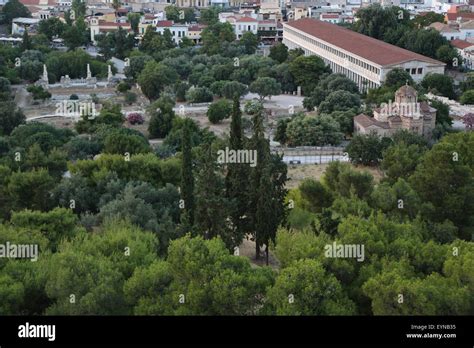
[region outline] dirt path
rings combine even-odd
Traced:
[[[255,258],[255,242],[245,238],[239,247],[239,255],[242,256],[247,257],[250,261],[253,267],[266,266],[265,254],[264,251],[265,247],[262,248],[261,257],[258,261]],[[269,258],[269,266],[274,269],[280,269],[280,263],[270,249]]]
[[[15,92],[15,96],[14,101],[17,106],[21,108],[24,108],[30,104],[30,100],[29,102],[30,97],[29,94],[24,87],[20,86],[22,87],[18,87]]]

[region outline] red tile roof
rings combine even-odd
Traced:
[[[474,19],[474,13],[472,12],[460,12],[458,13],[447,13],[447,17],[449,21],[456,21],[458,17],[460,17],[464,20]]]
[[[337,25],[309,18],[304,18],[298,20],[286,23],[283,25],[297,29],[358,56],[382,66],[387,66],[413,60],[418,60],[437,65],[446,65],[439,61],[384,42],[342,27]]]
[[[27,6],[25,5],[39,5],[40,0],[22,0],[20,1],[23,5]]]
[[[173,25],[173,21],[169,20],[165,20],[161,21],[158,21],[156,26],[159,27],[171,27]]]
[[[243,17],[239,18],[236,22],[258,22],[258,20],[250,17]]]
[[[450,40],[451,45],[457,48],[462,49],[472,46],[474,46],[474,43],[471,43],[467,41],[458,39],[456,39],[451,41]]]
[[[130,24],[128,23],[124,23],[110,22],[103,20],[99,20],[99,25],[102,26],[119,27],[130,27]]]
[[[366,128],[372,126],[374,126],[387,129],[389,128],[389,126],[388,122],[381,122],[376,120],[372,117],[370,117],[364,114],[360,114],[354,117],[354,122],[361,125],[362,127]]]

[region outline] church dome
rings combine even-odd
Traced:
[[[396,91],[395,96],[406,97],[417,97],[417,91],[411,86],[409,86],[408,84],[401,87]]]

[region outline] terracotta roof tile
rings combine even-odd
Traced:
[[[171,27],[173,25],[173,21],[169,20],[165,20],[161,21],[158,21],[156,26],[159,27]]]
[[[242,17],[236,20],[238,21],[235,22],[258,22],[258,20],[250,17]]]
[[[387,66],[413,60],[417,60],[436,65],[446,65],[436,60],[384,42],[336,25],[314,19],[304,18],[298,20],[286,23],[283,25],[297,29],[354,54],[382,66]]]
[[[382,122],[375,120],[375,119],[364,114],[360,114],[354,117],[354,122],[355,122],[361,125],[365,128],[375,125],[374,126],[387,129],[390,127],[389,126],[388,122]]]
[[[20,2],[24,5],[26,6],[27,5],[39,5],[40,1],[41,0],[21,0]]]
[[[458,39],[457,39],[450,41],[451,45],[455,47],[460,49],[464,49],[471,46],[474,46],[474,43],[471,43],[467,41]]]
[[[438,22],[436,22],[429,25],[429,28],[432,28],[440,32],[447,32],[445,33],[452,32],[458,32],[460,31],[455,28],[453,28],[446,24]]]
[[[463,20],[467,20],[474,19],[474,13],[470,12],[460,12],[458,13],[447,13],[447,17],[449,21],[456,21],[459,17]]]

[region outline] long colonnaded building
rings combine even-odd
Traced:
[[[289,49],[302,48],[306,55],[316,55],[323,59],[330,67],[334,73],[343,73],[357,84],[361,92],[380,87],[389,71],[395,68],[401,68],[409,72],[415,82],[419,82],[429,73],[437,73],[444,74],[445,63],[384,42],[342,27],[337,25],[309,18],[305,18],[294,21],[283,23],[283,42]]]

